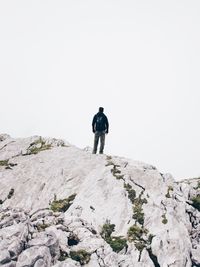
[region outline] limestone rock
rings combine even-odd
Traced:
[[[48,248],[44,246],[34,246],[23,251],[18,258],[18,260],[16,266],[17,267],[21,267],[34,266],[36,263],[36,266],[42,266],[39,264],[44,263],[43,267],[44,266],[47,266],[45,267],[51,266],[51,257],[50,252]]]
[[[120,157],[101,155],[92,155],[90,149],[79,149],[61,140],[54,139],[37,136],[14,139],[6,135],[0,135],[0,265],[7,267],[40,266],[72,267],[84,265],[88,267],[160,267],[191,267],[200,265],[200,244],[200,179],[198,178],[176,182],[170,174],[162,174],[152,165]]]

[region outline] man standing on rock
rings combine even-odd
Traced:
[[[106,116],[103,112],[104,112],[104,108],[102,107],[100,107],[99,110],[99,112],[93,117],[92,126],[93,133],[95,134],[94,139],[93,155],[94,154],[96,154],[99,140],[100,138],[100,148],[99,153],[102,154],[103,154],[104,147],[105,143],[105,134],[108,134],[109,126],[108,120]]]

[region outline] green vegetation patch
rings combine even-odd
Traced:
[[[125,247],[127,246],[127,240],[125,238],[121,237],[111,237],[110,239],[106,240],[109,245],[110,245],[113,250],[114,251],[118,253],[119,252]]]
[[[198,210],[199,212],[200,210],[200,195],[198,195],[196,196],[191,199],[192,201],[192,206]]]
[[[70,256],[73,260],[77,261],[82,265],[89,263],[91,255],[91,254],[84,250],[80,250],[76,251],[70,251]]]
[[[40,232],[45,231],[46,228],[52,226],[50,224],[44,223],[40,223],[42,224],[37,224],[36,226],[38,231]]]
[[[128,193],[128,198],[132,201],[130,202],[134,203],[136,196],[136,192],[131,186],[128,182],[128,184],[124,183],[124,187]]]
[[[6,159],[8,160],[0,160],[0,166],[9,166],[8,161],[10,160]]]
[[[72,195],[67,198],[58,200],[54,199],[50,206],[50,209],[54,211],[55,212],[63,212],[67,211],[69,207],[70,207],[74,200],[76,196],[76,194],[74,194]]]
[[[113,165],[113,169],[112,167],[111,172],[116,179],[123,179],[124,175],[122,175],[120,170],[117,168],[121,166],[117,165]]]
[[[167,217],[166,219],[166,214],[163,214],[162,217],[162,222],[163,224],[167,224],[168,222]]]
[[[168,186],[168,188],[167,192],[165,196],[168,198],[171,198],[170,193],[170,191],[173,191],[173,187],[172,186]]]
[[[8,194],[7,198],[10,199],[14,194],[14,189],[12,187]]]
[[[111,156],[107,156],[107,164],[104,166],[113,166],[113,169],[112,167],[111,172],[116,179],[123,179],[124,177],[124,175],[122,175],[120,170],[117,168],[121,166],[120,165],[114,164],[112,160],[111,161],[112,157]]]
[[[67,252],[60,250],[60,256],[58,260],[59,261],[63,261],[67,259],[69,257]]]
[[[107,222],[103,225],[101,233],[100,233],[103,239],[111,238],[110,237],[115,228],[115,224],[110,224],[110,221],[108,220],[105,221]]]
[[[127,240],[125,238],[121,237],[111,237],[112,232],[113,233],[115,226],[114,224],[110,224],[110,221],[107,220],[105,224],[103,225],[101,233],[102,238],[110,245],[113,250],[114,251],[118,253],[119,252],[125,247],[127,246]]]
[[[52,145],[50,144],[46,144],[45,140],[44,140],[40,137],[39,139],[30,144],[30,145],[27,150],[27,153],[25,155],[37,154],[42,151],[51,149],[52,147]]]
[[[143,207],[142,209],[143,204],[147,204],[147,202],[146,198],[142,198],[143,191],[142,191],[139,196],[139,197],[134,200],[133,205],[133,219],[141,225],[145,224],[144,223],[144,216]]]
[[[151,245],[153,237],[155,237],[151,234],[148,234],[148,230],[142,227],[137,225],[134,225],[130,227],[127,234],[128,234],[128,239],[130,242],[134,242],[135,247],[136,247],[141,253],[144,248],[149,248],[150,244]]]

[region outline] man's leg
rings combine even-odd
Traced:
[[[99,134],[97,131],[94,135],[94,143],[93,150],[93,154],[96,154],[99,140]]]
[[[100,149],[99,153],[102,154],[103,154],[104,147],[105,143],[105,133],[103,133],[105,132],[101,133],[100,138]]]

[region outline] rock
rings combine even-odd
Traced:
[[[39,246],[44,246],[49,248],[50,253],[53,258],[59,258],[60,254],[59,245],[58,240],[55,234],[52,231],[50,232],[39,233],[36,238],[33,239],[28,242],[28,247]]]
[[[9,252],[6,250],[4,250],[0,252],[0,264],[4,264],[10,262],[11,260],[11,258]]]
[[[15,267],[16,265],[16,261],[11,261],[11,262],[1,265],[3,267]]]
[[[0,142],[5,140],[11,137],[7,134],[0,134]]]
[[[188,267],[200,265],[199,251],[200,233],[200,214],[199,210],[200,178],[192,179],[176,182],[171,175],[161,173],[153,166],[145,163],[119,157],[102,155],[92,155],[89,149],[79,149],[74,146],[66,145],[65,141],[36,136],[16,139],[0,136],[0,155],[0,159],[9,161],[13,165],[13,170],[5,170],[5,162],[1,162],[0,182],[0,257],[2,266],[14,266],[17,259],[16,267],[39,266],[80,266],[80,262],[85,262],[87,267],[134,267],[151,267],[155,266]],[[70,205],[66,205],[63,210],[55,209],[55,204],[65,203],[70,198]],[[197,203],[194,208],[193,197]],[[77,261],[71,260],[70,256]],[[12,196],[8,192],[13,192]]]
[[[17,262],[16,267],[21,267],[34,266],[38,260],[40,260],[38,264],[41,264],[42,261],[44,264],[43,266],[47,267],[51,266],[51,257],[50,252],[48,248],[43,246],[35,246],[30,248],[29,248],[22,252],[18,258]],[[36,265],[39,266],[41,265]]]
[[[196,264],[197,267],[199,263],[200,266],[200,245],[198,245],[197,244],[196,249],[192,249],[192,262]]]
[[[20,253],[23,251],[24,247],[24,243],[23,241],[19,239],[15,239],[8,247],[8,250],[12,259],[15,260],[16,260]]]
[[[54,265],[52,266],[55,267],[80,267],[81,265],[77,262],[69,258],[68,259],[64,260],[66,261],[58,262]]]

